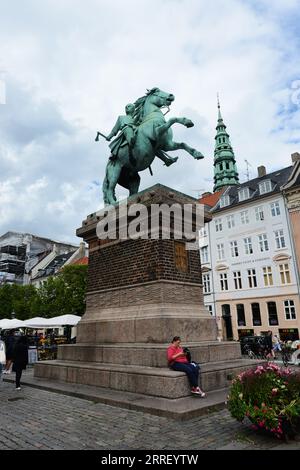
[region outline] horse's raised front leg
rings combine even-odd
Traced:
[[[164,134],[168,131],[171,126],[177,123],[185,126],[189,128],[194,126],[194,124],[190,119],[184,118],[172,118],[162,125],[158,126],[155,130],[157,139],[158,139],[162,138]]]
[[[165,143],[164,150],[169,151],[183,149],[191,155],[196,159],[199,160],[203,158],[204,158],[203,154],[195,149],[186,144],[187,143],[181,142],[182,143],[172,141],[168,141]]]

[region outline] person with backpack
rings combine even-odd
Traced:
[[[188,378],[191,388],[191,393],[199,396],[203,398],[207,395],[202,391],[198,384],[199,377],[199,373],[200,369],[198,364],[194,363],[190,363],[187,356],[191,352],[184,352],[183,348],[180,346],[181,342],[181,338],[179,336],[175,336],[172,341],[172,344],[168,347],[167,354],[168,364],[171,369],[176,371],[185,372]],[[191,359],[191,356],[188,357]]]

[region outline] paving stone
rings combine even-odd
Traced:
[[[78,398],[72,398],[50,391],[27,387],[23,389],[23,400],[7,401],[14,396],[13,384],[2,381],[0,385],[1,413],[0,440],[0,450],[31,449],[65,449],[69,450],[80,449],[134,450],[139,449],[169,450],[176,449],[196,450],[207,449],[237,450],[246,449],[272,449],[285,450],[300,449],[300,441],[291,441],[286,444],[273,438],[259,435],[245,424],[240,423],[233,419],[226,409],[178,423],[170,418],[146,414],[137,411],[120,409],[115,407]]]

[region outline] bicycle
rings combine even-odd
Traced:
[[[284,346],[282,346],[281,349],[281,353],[282,361],[285,367],[287,367],[291,359],[291,348]]]
[[[256,359],[256,355],[255,354],[251,348],[248,344],[245,344],[244,349],[244,354],[248,355],[248,358],[251,359]]]

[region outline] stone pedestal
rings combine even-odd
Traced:
[[[86,303],[86,312],[78,325],[77,344],[59,347],[58,360],[39,363],[35,366],[35,376],[91,385],[170,398],[184,397],[190,393],[186,376],[167,369],[166,350],[174,336],[181,336],[182,343],[190,347],[194,359],[203,365],[203,387],[210,391],[227,386],[228,374],[241,367],[239,343],[221,343],[217,341],[216,323],[203,304],[202,282],[199,250],[186,250],[187,240],[183,234],[178,239],[178,210],[189,204],[194,231],[197,200],[162,185],[156,185],[128,199],[128,206],[132,209],[136,203],[148,208],[141,220],[143,238],[131,239],[120,239],[124,220],[120,206],[116,203],[117,217],[117,239],[98,240],[97,226],[104,216],[96,213],[89,216],[77,231],[77,235],[83,238],[89,245],[89,264]],[[152,208],[154,204],[165,204],[167,208],[177,203],[177,212],[171,216],[171,237],[165,240],[166,226],[160,221],[156,238],[146,238],[153,226]],[[132,215],[125,223],[126,227],[134,220]],[[210,219],[207,213],[206,221]]]

